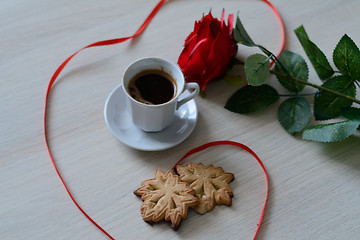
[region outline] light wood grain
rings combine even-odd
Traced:
[[[188,160],[221,166],[235,174],[235,181],[231,183],[235,194],[232,207],[216,207],[213,212],[200,216],[192,211],[177,232],[172,231],[167,224],[158,224],[152,227],[142,221],[140,214],[141,200],[132,193],[144,179],[153,177],[155,168],[169,169],[185,152],[208,141],[221,140],[234,140],[248,145],[263,159],[270,176],[270,190],[269,203],[258,239],[360,239],[360,138],[352,137],[342,142],[327,144],[306,142],[287,134],[277,121],[277,104],[260,113],[239,116],[222,108],[235,89],[220,81],[208,85],[206,99],[197,98],[199,117],[196,129],[188,139],[174,148],[158,152],[143,152],[131,149],[116,140],[107,129],[103,116],[104,103],[111,90],[117,85],[126,66],[136,59],[147,56],[161,56],[176,62],[186,37],[193,28],[193,23],[210,10],[219,18],[224,7],[229,14],[239,12],[245,26],[254,40],[277,52],[280,46],[279,25],[271,11],[262,1],[208,0],[173,0],[166,3],[143,34],[135,40],[118,45],[85,50],[73,59],[55,84],[49,100],[49,143],[59,168],[78,201],[91,216],[117,239],[253,239],[265,194],[265,181],[260,168],[248,153],[232,147],[216,147],[192,156]],[[54,71],[66,58],[79,49],[96,41],[132,35],[157,1],[151,0],[115,1],[78,0],[50,1],[2,0],[0,4],[0,83],[1,136],[0,141],[0,239],[107,239],[76,208],[67,195],[52,166],[45,147],[42,125],[46,87]],[[273,0],[284,20],[287,33],[287,49],[305,55],[292,30],[303,23],[312,40],[317,43],[330,59],[334,46],[345,32],[359,45],[360,2],[356,0],[311,1]],[[243,57],[254,50],[243,48],[238,57]],[[319,81],[311,66],[310,77],[313,82]],[[270,84],[278,86],[275,78],[270,78]]]

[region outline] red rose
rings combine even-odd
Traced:
[[[194,31],[189,35],[185,41],[184,48],[178,59],[178,64],[183,72],[187,82],[197,82],[203,92],[207,83],[212,79],[223,75],[227,70],[231,57],[235,55],[237,50],[236,42],[233,36],[233,16],[231,13],[228,18],[228,27],[224,21],[224,11],[220,21],[212,16],[211,12],[199,21],[195,22]]]

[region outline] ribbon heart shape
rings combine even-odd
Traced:
[[[114,240],[115,238],[113,237],[104,229],[91,218],[82,208],[75,199],[73,195],[67,186],[67,185],[59,170],[53,157],[48,143],[47,128],[47,117],[48,99],[53,85],[59,75],[69,62],[74,57],[80,52],[88,48],[118,44],[134,38],[139,35],[144,31],[156,14],[167,0],[160,0],[136,32],[132,35],[127,37],[107,40],[96,42],[82,48],[74,53],[63,62],[57,69],[51,78],[47,88],[45,99],[44,114],[43,125],[45,142],[48,153],[52,163],[56,172],[67,192],[69,196],[73,202],[86,218],[108,237],[108,238]],[[187,157],[192,154],[213,146],[220,145],[231,145],[239,147],[245,150],[254,156],[262,168],[264,172],[266,179],[266,196],[265,201],[256,232],[253,239],[255,239],[258,233],[265,211],[268,195],[268,175],[264,165],[258,156],[248,147],[240,143],[231,141],[218,141],[208,143],[189,151],[176,163],[174,167]],[[274,6],[267,0],[261,0],[264,2],[270,7],[275,14],[278,19],[280,23],[282,34],[281,50],[280,53],[281,53],[285,43],[285,33],[283,24],[280,16],[278,12]]]

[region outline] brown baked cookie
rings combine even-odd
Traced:
[[[180,177],[181,181],[185,182],[196,191],[195,196],[199,199],[200,203],[196,206],[192,206],[199,214],[203,214],[210,211],[217,205],[223,205],[231,206],[232,202],[233,193],[231,188],[228,183],[234,179],[234,175],[231,173],[224,172],[221,167],[215,167],[211,165],[207,167],[200,163],[198,164],[192,163],[187,164],[189,165],[183,166],[180,165],[176,166],[176,170]]]
[[[186,219],[189,207],[197,205],[199,201],[194,195],[195,191],[185,183],[180,181],[179,176],[170,171],[165,174],[162,170],[158,168],[155,173],[155,177],[142,182],[142,187],[138,188],[134,193],[140,196],[143,201],[144,201],[141,207],[141,213],[144,220],[150,223],[162,221],[162,220],[171,221],[171,226],[175,231],[179,226],[182,219]]]

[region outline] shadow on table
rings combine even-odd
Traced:
[[[313,143],[322,146],[318,146],[329,161],[334,162],[338,164],[344,164],[348,166],[351,170],[355,170],[360,171],[360,136],[353,135],[344,140],[339,142],[325,143]]]

